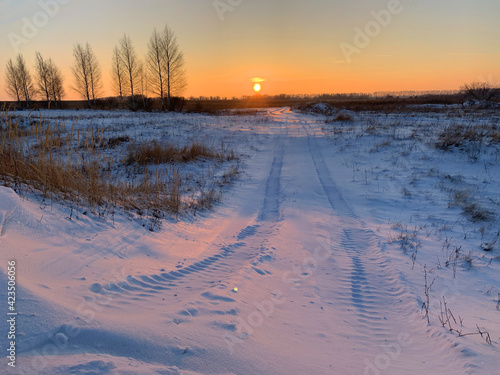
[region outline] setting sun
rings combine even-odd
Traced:
[[[260,92],[262,87],[261,86],[259,83],[255,83],[253,87],[254,91],[256,92]]]

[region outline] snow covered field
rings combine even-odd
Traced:
[[[386,114],[329,111],[327,117],[321,105],[316,114],[305,114],[281,108],[264,111],[256,116],[219,116],[78,111],[42,112],[43,118],[77,123],[85,130],[89,124],[104,131],[105,137],[126,136],[138,141],[166,140],[181,144],[201,139],[219,149],[234,151],[239,158],[225,162],[202,159],[177,166],[184,179],[183,200],[216,188],[222,200],[211,210],[186,209],[149,223],[152,217],[118,209],[112,216],[51,200],[40,201],[40,195],[21,187],[21,197],[10,188],[0,187],[0,210],[1,298],[7,310],[7,262],[16,260],[17,300],[16,369],[8,367],[9,358],[0,360],[2,374],[485,374],[496,374],[500,365],[500,225],[500,113],[488,110],[462,113],[461,109]],[[8,353],[7,319],[0,324],[2,353]],[[121,163],[126,147],[108,150],[113,165]]]

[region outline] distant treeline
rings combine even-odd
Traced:
[[[462,104],[470,97],[463,92],[457,92],[450,94],[427,94],[408,96],[396,96],[392,95],[378,96],[367,94],[333,94],[311,95],[257,95],[240,98],[234,98],[230,99],[217,97],[205,98],[207,97],[185,99],[181,97],[171,97],[171,110],[177,111],[214,114],[219,114],[224,111],[238,109],[268,108],[277,107],[291,107],[310,102],[324,102],[332,104],[336,107],[356,111],[362,111],[379,110],[384,111],[403,110],[407,108],[414,110],[414,106],[429,105],[435,105],[442,106]],[[140,96],[136,96],[138,109],[146,111],[162,111],[162,104],[160,98],[147,98]],[[122,109],[120,97],[98,98],[93,105],[92,109],[109,110]],[[87,101],[83,100],[61,101],[60,109],[88,109]],[[32,101],[32,108],[47,108],[47,101]],[[15,106],[16,102],[0,102],[0,106],[9,108]],[[125,101],[130,103],[130,97],[125,97]],[[142,103],[147,103],[144,107]]]
[[[411,91],[389,92],[361,93],[333,93],[311,94],[290,94],[268,95],[259,95],[227,98],[229,97],[211,96],[188,97],[190,101],[205,101],[210,100],[214,101],[223,100],[255,100],[258,98],[264,98],[270,100],[309,100],[314,101],[323,100],[368,99],[384,97],[399,97],[403,98],[429,96],[438,97],[447,97],[462,93],[462,90],[449,90],[445,91]]]

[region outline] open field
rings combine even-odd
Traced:
[[[211,103],[221,114],[67,110],[4,112],[0,120],[2,135],[0,151],[0,243],[1,263],[16,260],[18,326],[17,338],[18,366],[11,374],[181,374],[495,374],[500,366],[500,110],[478,109],[455,103],[400,103],[395,101],[361,103],[337,102],[262,109],[237,111]],[[0,294],[7,301],[5,289]]]
[[[16,188],[19,193],[26,194],[33,189],[41,193],[36,195],[44,202],[51,199],[64,199],[76,212],[89,210],[102,216],[114,215],[116,210],[124,210],[146,217],[162,217],[163,212],[174,214],[208,208],[217,201],[223,187],[231,182],[238,173],[240,160],[225,140],[227,136],[195,121],[191,121],[180,130],[170,120],[165,124],[162,115],[132,115],[125,112],[110,112],[88,111],[77,112],[57,111],[32,111],[19,115],[5,111],[0,118],[1,123],[0,172],[6,185]]]

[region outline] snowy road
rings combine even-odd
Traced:
[[[247,177],[231,191],[217,211],[193,222],[167,223],[160,234],[150,234],[126,221],[97,225],[85,218],[76,228],[55,213],[45,219],[48,225],[62,225],[62,233],[57,239],[39,234],[51,230],[37,223],[37,206],[18,201],[19,210],[9,210],[10,222],[22,219],[31,224],[24,231],[12,226],[3,228],[2,249],[21,245],[24,252],[17,257],[21,264],[25,260],[21,309],[28,312],[23,318],[25,336],[20,342],[21,363],[28,374],[35,367],[47,374],[69,373],[208,374],[454,374],[475,373],[465,357],[444,334],[427,327],[414,295],[406,290],[401,273],[392,267],[384,253],[384,241],[354,209],[357,196],[343,189],[342,177],[329,157],[336,149],[322,136],[320,122],[282,108],[268,111],[273,121],[261,126],[262,142],[247,168]],[[40,353],[57,355],[39,359]]]

